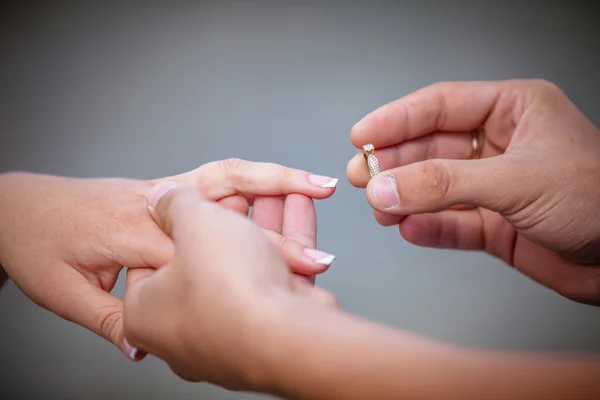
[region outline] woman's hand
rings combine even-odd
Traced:
[[[158,225],[174,240],[174,256],[168,265],[149,274],[133,270],[128,271],[124,319],[126,335],[129,343],[166,361],[177,375],[189,381],[207,381],[235,390],[257,390],[257,382],[267,378],[261,362],[269,357],[267,336],[262,336],[274,329],[272,316],[284,310],[293,311],[295,305],[309,304],[314,307],[336,309],[337,305],[334,297],[291,272],[273,243],[256,225],[215,203],[206,200],[192,187],[166,182],[155,188],[149,199],[150,210]],[[311,248],[315,245],[314,229],[311,222],[299,222],[294,236]],[[307,205],[309,199],[301,195],[291,194],[286,202]],[[280,230],[279,221],[272,221],[274,229]],[[283,224],[284,235],[288,223],[286,218]]]
[[[154,222],[147,209],[147,194],[164,179],[148,181],[117,179],[74,179],[23,173],[11,173],[0,176],[0,263],[15,283],[37,304],[106,338],[129,356],[132,348],[124,341],[122,322],[122,301],[110,294],[123,267],[145,271],[163,266],[171,261],[173,246],[171,241]],[[310,276],[323,272],[333,262],[333,257],[314,250],[314,244],[299,239],[295,232],[308,226],[313,237],[316,233],[315,213],[311,198],[324,199],[334,194],[336,180],[313,176],[306,172],[266,163],[256,163],[240,160],[227,160],[206,164],[193,171],[167,179],[192,184],[202,195],[245,215],[254,201],[253,218],[264,227],[263,232],[280,248],[282,256],[295,273]],[[286,201],[285,211],[282,206],[285,195],[295,193],[309,197],[299,202]],[[140,352],[135,359],[144,357]]]
[[[333,296],[291,273],[278,252],[257,227],[235,213],[202,198],[194,188],[165,183],[155,189],[149,200],[151,211],[159,226],[174,240],[174,256],[168,265],[146,276],[133,279],[138,270],[128,271],[124,318],[125,334],[132,344],[164,360],[176,374],[188,381],[206,381],[233,390],[267,393],[289,399],[466,399],[485,393],[489,399],[562,399],[571,397],[585,399],[597,397],[599,364],[597,358],[553,355],[519,356],[494,352],[478,352],[411,335],[340,312]],[[302,195],[289,195],[288,202],[305,202]],[[313,229],[297,232],[307,239]]]
[[[486,251],[502,259],[539,282],[574,300],[600,305],[600,132],[556,86],[544,81],[524,81],[444,83],[432,85],[382,107],[368,115],[353,127],[350,138],[356,147],[373,142],[383,172],[371,180],[360,154],[348,164],[348,178],[353,185],[367,188],[367,196],[379,223],[385,226],[399,224],[401,233],[408,242],[423,246]],[[472,131],[483,128],[482,159],[470,160],[472,149]]]

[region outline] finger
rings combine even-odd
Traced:
[[[374,216],[376,220],[381,226],[386,227],[394,226],[399,224],[407,216],[401,215],[388,214],[377,210],[373,210]]]
[[[198,212],[203,207],[204,214],[210,213],[210,209],[215,210],[219,207],[210,207],[206,201],[194,187],[190,186],[184,186],[172,181],[164,181],[155,186],[149,195],[148,200],[149,208],[152,216],[160,228],[169,236],[173,238],[175,235],[175,225],[180,229],[184,227],[197,227],[197,224],[203,222]],[[193,214],[195,221],[190,221],[190,210],[197,211]],[[194,235],[181,236],[181,240],[191,239]]]
[[[453,210],[446,210],[438,213],[428,214],[418,214],[407,216],[399,225],[399,229],[403,238],[409,242],[418,246],[447,249],[470,250],[485,250],[485,245],[483,231],[483,221],[478,210],[459,211]]]
[[[149,268],[128,268],[126,274],[126,290],[128,290],[133,284],[142,280],[147,277],[151,276],[156,270],[155,268]]]
[[[372,207],[382,212],[399,215],[437,212],[458,205],[468,205],[481,207],[504,214],[513,213],[530,204],[544,192],[544,179],[538,179],[545,173],[537,167],[536,162],[523,162],[520,158],[503,156],[477,160],[430,160],[413,164],[387,171],[374,177],[367,186],[367,198]]]
[[[425,136],[398,144],[376,150],[375,154],[379,161],[381,170],[383,171],[430,159],[470,159],[472,150],[472,135],[468,133],[436,132]],[[351,184],[356,187],[365,188],[371,177],[366,162],[362,153],[357,153],[349,162],[347,168],[347,176]]]
[[[126,278],[125,285],[126,295],[133,285],[139,283],[156,272],[156,268],[128,268],[126,274]],[[123,340],[125,349],[130,359],[135,361],[139,361],[145,358],[148,353],[133,346],[129,342],[125,336]]]
[[[335,259],[335,256],[323,252],[315,249],[317,242],[317,229],[316,212],[314,202],[311,198],[301,195],[294,194],[287,196],[285,204],[283,231],[284,236],[305,245],[304,254],[310,258],[318,265],[325,265],[329,267]],[[316,279],[313,275],[309,282],[313,285]]]
[[[300,193],[316,199],[324,199],[329,197],[334,193],[338,180],[333,178],[322,176],[272,163],[260,163],[237,159],[227,159],[225,160],[208,163],[191,172],[164,179],[156,182],[167,180],[196,185],[205,197],[211,200],[218,200],[236,194],[274,196],[285,195],[293,193]]]
[[[286,237],[270,230],[263,230],[263,232],[279,252],[286,263],[294,273],[309,276],[322,273],[326,271],[335,259],[335,256],[329,254],[309,247],[292,239]]]
[[[232,196],[226,197],[218,201],[220,205],[226,208],[239,213],[245,216],[247,216],[249,212],[250,205],[248,201],[245,197],[238,195],[234,195]]]
[[[283,235],[305,245],[310,248],[315,248],[317,243],[317,229],[316,212],[313,200],[306,196],[293,194],[286,197],[285,202],[283,225]]]
[[[161,358],[161,352],[164,348],[165,338],[174,335],[172,322],[164,319],[157,323],[157,315],[170,315],[177,302],[173,297],[173,285],[171,269],[168,267],[154,270],[149,275],[147,270],[142,273],[132,270],[128,270],[128,280],[132,277],[132,282],[128,282],[124,301],[124,321],[123,325],[126,342],[132,350],[136,357],[150,353]]]
[[[264,229],[272,231],[281,235],[283,229],[285,197],[281,196],[260,196],[255,199],[255,201],[252,212],[251,219],[259,226]]]
[[[236,246],[236,254],[240,259],[244,259],[243,253],[255,255],[259,254],[263,255],[268,254],[276,259],[278,255],[272,252],[272,247],[261,238],[255,238],[250,246],[247,239],[261,233],[258,227],[214,202],[206,201],[195,187],[182,185],[167,181],[156,185],[148,197],[148,201],[151,214],[158,226],[170,237],[178,248],[177,255],[182,258],[184,263],[186,258],[191,263],[196,259],[199,252],[205,251],[226,252],[229,246]],[[218,237],[219,241],[209,239]],[[212,247],[207,244],[212,242]]]
[[[400,99],[385,105],[367,115],[351,129],[351,141],[358,148],[362,148],[363,144],[371,143],[377,148],[386,147],[419,137],[437,131],[447,131],[460,132],[474,130],[483,124],[492,111],[500,94],[502,84],[498,82],[445,82],[431,85],[416,91]]]
[[[521,235],[517,235],[514,244],[511,258],[520,262],[514,266],[520,271],[543,285],[552,289],[568,299],[587,304],[600,306],[600,269],[568,261],[555,252],[545,248],[525,238]]]
[[[56,287],[61,287],[64,300],[59,308],[54,310],[57,314],[67,320],[84,327],[109,341],[123,352],[126,356],[134,361],[140,361],[145,354],[136,354],[128,343],[124,340],[123,319],[123,305],[122,300],[94,285],[78,272],[70,268],[65,268],[66,273],[72,276],[61,276],[62,285],[57,283]],[[64,285],[64,282],[69,282],[69,285]]]

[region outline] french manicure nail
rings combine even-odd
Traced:
[[[135,361],[135,358],[137,354],[138,350],[138,349],[130,345],[126,339],[125,337],[123,340],[123,346],[130,359]]]
[[[400,198],[398,193],[396,181],[394,177],[389,175],[377,175],[373,178],[372,187],[372,192],[374,199],[382,209],[387,210],[396,207],[400,202]]]
[[[335,256],[315,249],[307,248],[304,251],[305,255],[314,260],[316,264],[330,266],[336,258]]]
[[[138,349],[134,347],[129,354],[129,357],[133,360],[135,360],[135,356],[136,356]]]
[[[153,211],[161,197],[163,196],[172,189],[179,185],[175,182],[170,181],[166,181],[160,183],[154,187],[148,196],[148,202],[150,211]]]
[[[335,188],[339,180],[339,179],[329,177],[325,176],[315,175],[310,175],[309,177],[309,181],[313,184],[320,187],[325,188]]]

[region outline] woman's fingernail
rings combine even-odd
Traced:
[[[179,185],[175,182],[170,181],[166,181],[158,184],[152,189],[148,196],[148,202],[150,211],[153,211],[161,197],[174,188]]]
[[[304,251],[305,255],[314,260],[316,264],[330,266],[336,258],[335,256],[315,249],[307,248]]]
[[[123,340],[123,345],[126,355],[127,353],[130,359],[135,361],[135,358],[137,354],[138,350],[138,349],[130,345],[126,339],[125,337]]]
[[[339,180],[339,179],[329,177],[325,176],[315,175],[310,175],[309,177],[309,181],[313,184],[320,187],[325,188],[335,188]]]
[[[382,209],[387,210],[396,207],[400,203],[400,199],[395,178],[389,175],[377,175],[372,178],[373,181],[371,185],[374,199]]]

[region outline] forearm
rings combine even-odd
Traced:
[[[597,398],[600,391],[600,360],[569,360],[553,358],[510,356],[492,353],[477,353],[406,334],[341,313],[318,310],[299,309],[290,314],[268,334],[267,365],[272,367],[264,389],[275,395],[290,399],[398,399],[462,399],[483,396],[487,399],[532,399]]]

